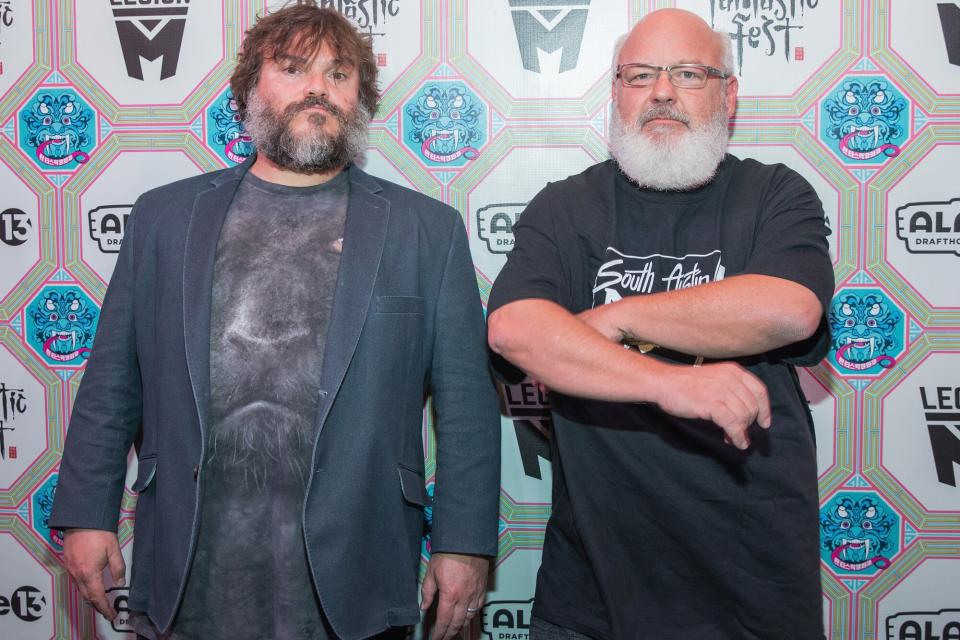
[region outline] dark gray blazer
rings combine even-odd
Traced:
[[[496,395],[487,372],[484,320],[463,224],[456,211],[432,199],[349,167],[351,187],[342,254],[321,374],[317,437],[302,522],[312,574],[324,610],[338,636],[347,639],[368,637],[391,626],[418,623],[417,572],[426,496],[421,421],[425,395],[433,394],[438,447],[431,550],[496,555],[499,487],[499,418]],[[180,603],[197,536],[203,449],[209,421],[209,332],[214,259],[220,229],[239,182],[252,163],[176,182],[145,193],[135,204],[103,306],[94,347],[73,407],[50,526],[116,530],[128,451],[142,424],[134,547],[129,607],[146,613],[161,631],[169,628]]]

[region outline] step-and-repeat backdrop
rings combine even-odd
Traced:
[[[960,91],[960,3],[914,0],[325,0],[374,38],[384,103],[373,124],[365,169],[454,205],[464,216],[484,301],[513,241],[511,226],[538,189],[605,158],[613,41],[648,11],[668,5],[690,9],[730,34],[742,91],[732,142],[734,154],[788,164],[813,183],[825,206],[838,289],[829,312],[834,346],[824,363],[800,374],[816,419],[820,476],[824,624],[830,639],[960,639]],[[81,603],[61,564],[61,536],[47,525],[71,403],[95,338],[101,301],[137,194],[159,184],[239,163],[252,152],[226,84],[243,32],[266,7],[260,0],[0,0],[0,638],[129,638],[123,589],[111,592],[121,617],[109,624]],[[536,571],[550,506],[549,414],[535,385],[503,388],[500,554],[478,636],[499,640],[526,639]],[[127,489],[119,533],[126,554],[131,548],[135,495]],[[435,444],[425,428],[425,448],[431,461]]]

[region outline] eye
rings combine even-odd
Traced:
[[[50,322],[57,322],[59,319],[59,315],[55,313],[51,313],[48,317]]]
[[[70,117],[66,116],[63,116],[61,120],[62,124],[66,125],[70,125],[72,121]]]
[[[867,319],[866,324],[867,326],[873,328],[877,327],[878,324],[875,318],[871,318]]]
[[[348,75],[341,71],[335,71],[330,74],[332,79],[336,82],[340,82],[347,79]]]
[[[461,114],[459,110],[452,110],[450,114],[450,118],[453,120],[457,120],[461,119]]]
[[[847,318],[844,323],[844,326],[848,328],[854,326],[856,321],[852,318]]]
[[[235,122],[240,122],[241,120],[241,116],[240,118],[239,114],[235,114],[232,116],[232,120]]]
[[[47,126],[51,125],[53,121],[52,117],[48,116],[44,118],[43,119],[43,124]]]
[[[78,318],[77,314],[73,313],[69,313],[67,316],[67,319],[72,322],[76,322]]]
[[[844,530],[846,530],[850,528],[851,524],[849,520],[843,520],[840,524],[840,528]]]
[[[848,115],[853,116],[857,116],[860,112],[860,111],[859,107],[855,106],[851,106],[847,111]]]
[[[866,530],[870,530],[874,527],[873,526],[872,522],[868,521],[864,521],[862,524],[862,528]]]
[[[434,110],[429,113],[429,117],[431,120],[435,120],[439,119],[440,115],[440,113],[438,110]]]
[[[287,75],[298,75],[301,71],[300,67],[296,65],[289,65],[283,68],[283,73]]]
[[[879,106],[874,106],[870,108],[870,113],[875,116],[879,116],[881,114],[881,110]]]

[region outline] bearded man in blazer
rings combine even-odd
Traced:
[[[350,161],[365,148],[368,123],[377,106],[376,65],[372,47],[340,13],[304,0],[262,18],[248,31],[231,82],[239,111],[258,153],[243,165],[166,185],[141,195],[134,207],[103,306],[96,342],[73,408],[50,526],[65,528],[64,561],[83,598],[108,618],[117,615],[104,593],[104,569],[121,585],[126,573],[116,534],[128,450],[140,433],[134,549],[128,608],[141,637],[183,640],[198,638],[352,639],[395,634],[420,620],[421,610],[437,604],[434,638],[451,638],[482,606],[490,556],[496,556],[499,467],[499,420],[496,397],[487,372],[483,316],[463,224],[456,211],[425,196],[366,174]],[[421,416],[426,396],[432,394],[438,445],[435,492],[431,499],[425,490]],[[425,507],[432,507],[431,556],[418,603],[417,578]]]

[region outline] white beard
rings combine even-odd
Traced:
[[[614,103],[609,136],[610,152],[623,172],[641,187],[664,191],[680,191],[689,190],[703,185],[711,180],[725,155],[729,138],[727,113],[721,104],[709,121],[701,125],[692,126],[678,136],[652,136],[642,132],[642,123],[654,117],[668,117],[684,122],[689,122],[689,118],[677,109],[666,105],[648,110],[638,118],[636,123],[624,123]]]

